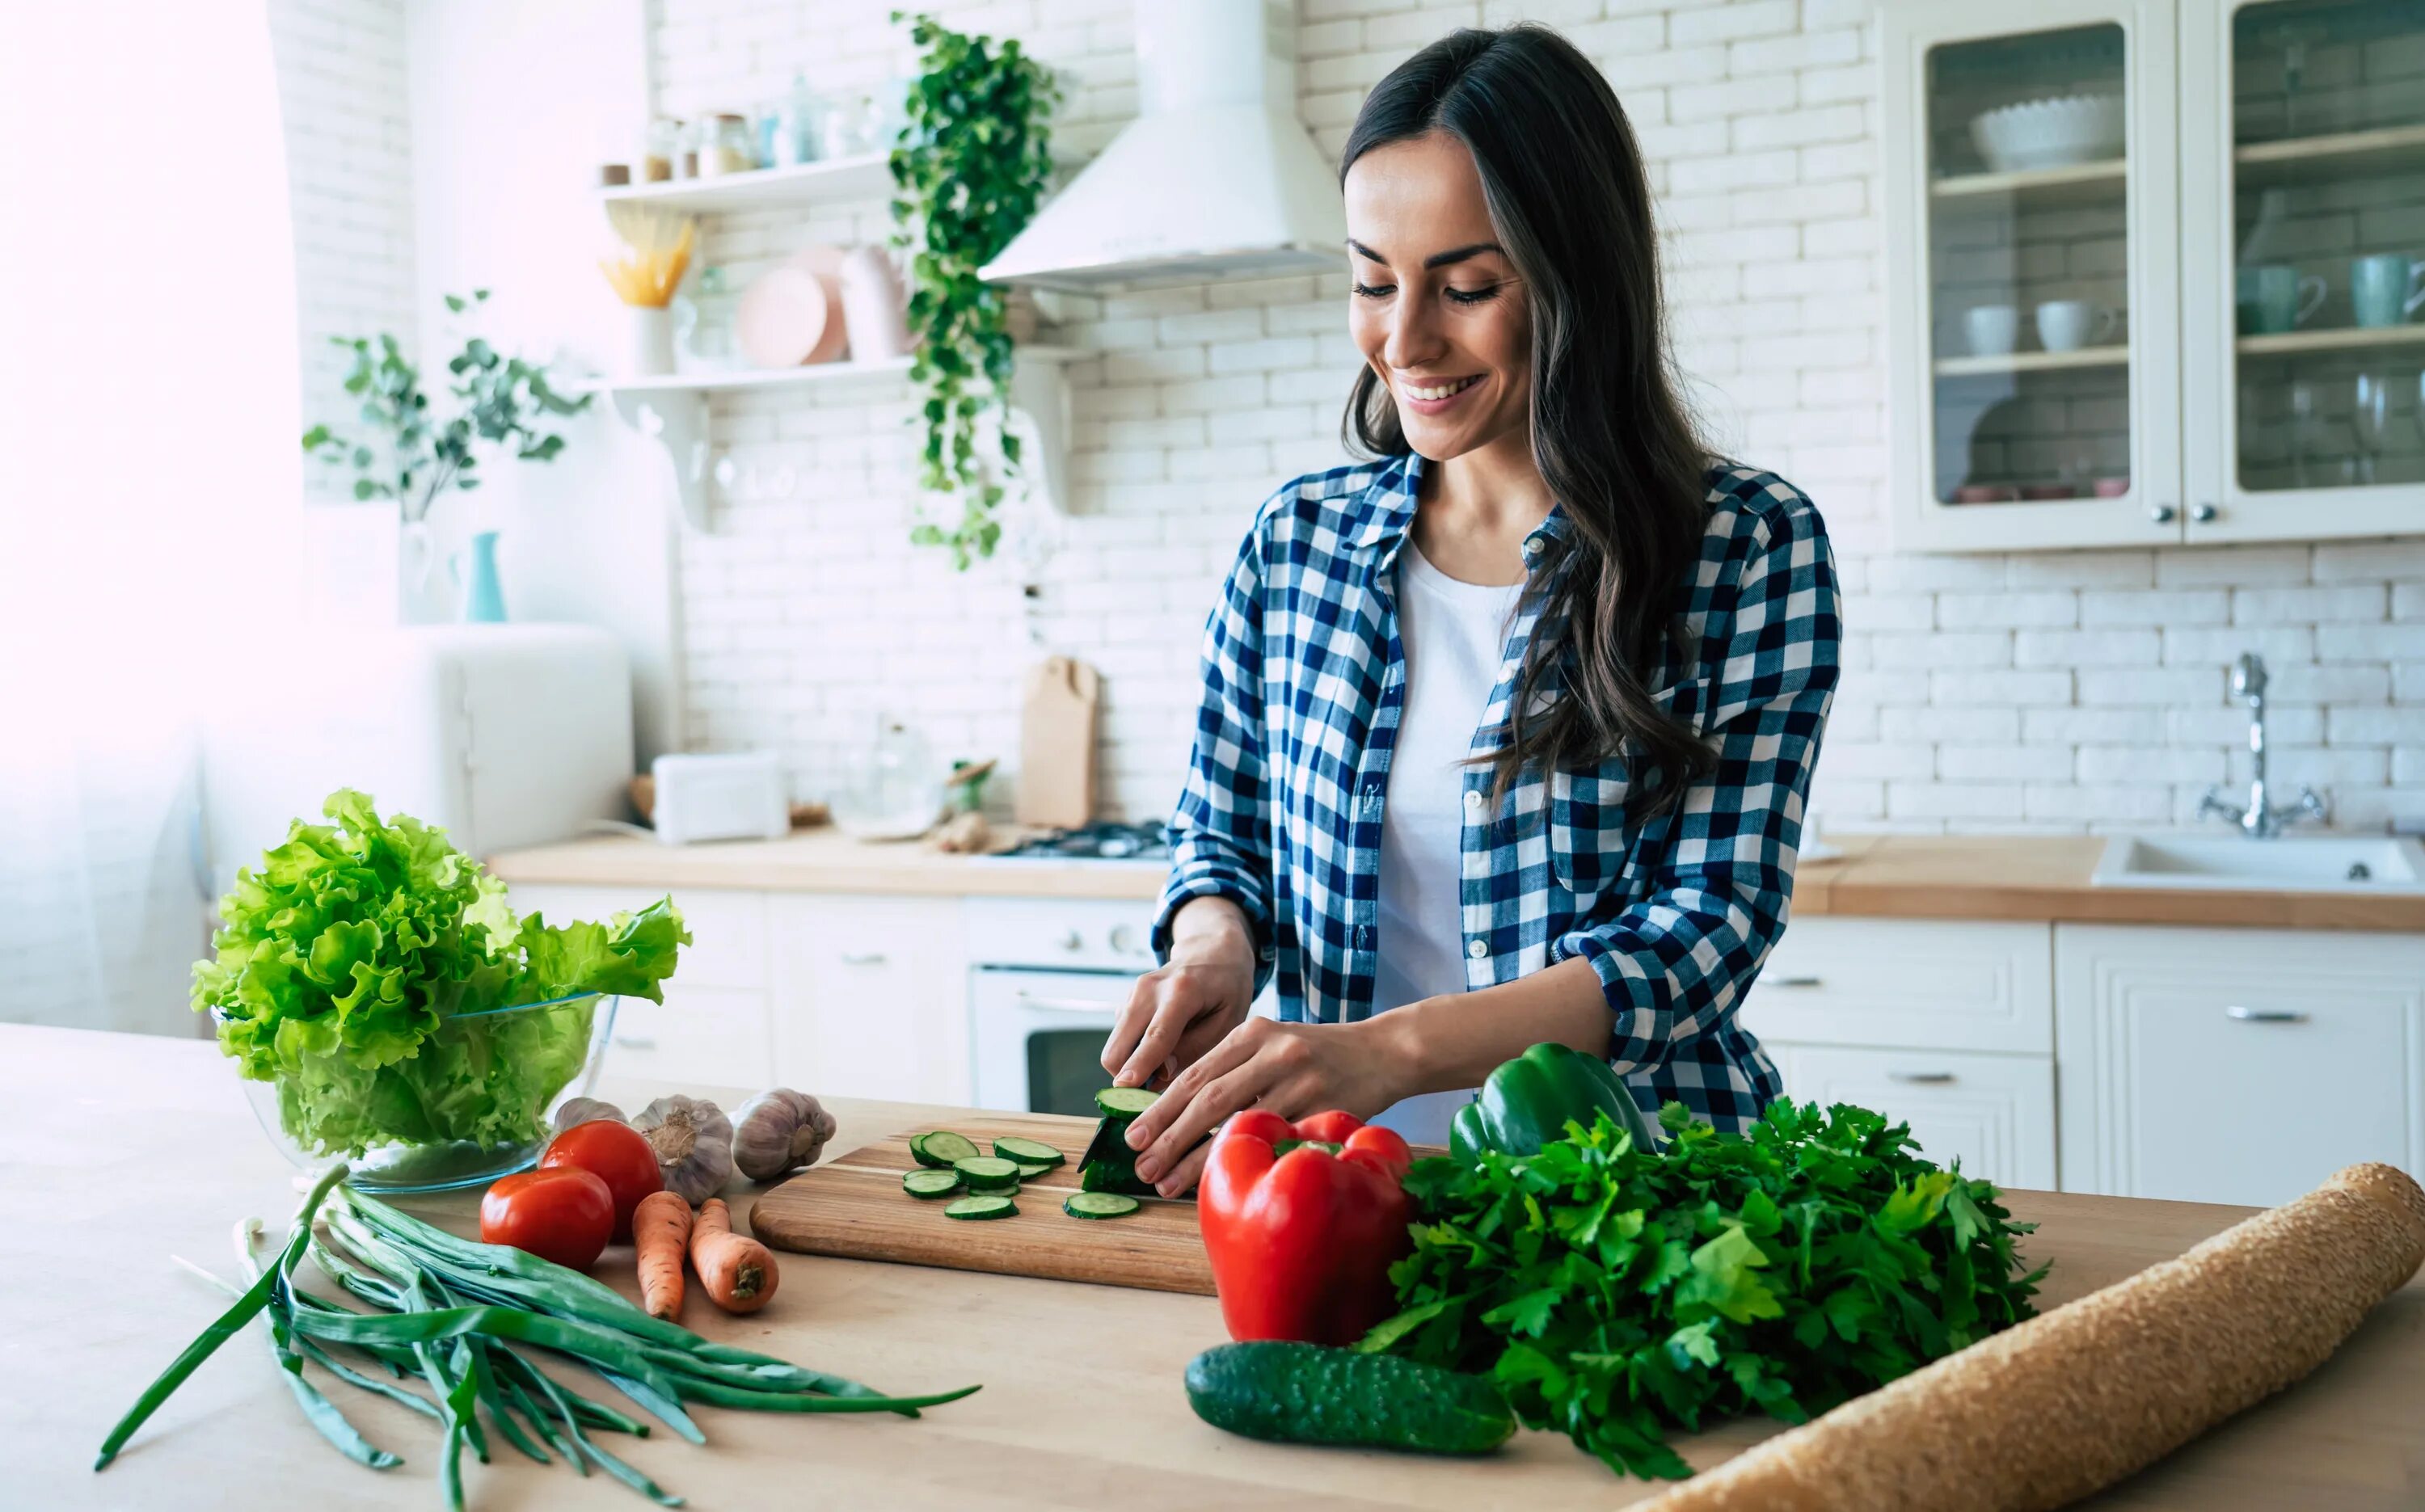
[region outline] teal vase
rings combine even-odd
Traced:
[[[475,533],[469,542],[470,566],[468,577],[460,570],[461,557],[459,553],[453,563],[464,590],[463,619],[469,623],[504,623],[507,619],[495,554],[500,533],[491,530]]]

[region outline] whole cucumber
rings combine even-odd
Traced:
[[[1200,1419],[1224,1430],[1263,1440],[1382,1448],[1446,1455],[1481,1455],[1495,1449],[1513,1434],[1517,1422],[1503,1396],[1488,1378],[1390,1356],[1293,1342],[1260,1341],[1221,1345],[1197,1355],[1185,1369],[1185,1384],[1191,1406]]]

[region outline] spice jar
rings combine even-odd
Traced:
[[[704,122],[699,144],[698,174],[703,178],[750,171],[757,167],[747,119],[738,114],[720,114]]]
[[[650,121],[645,133],[637,182],[648,183],[664,182],[671,179],[682,150],[683,140],[681,121],[672,119],[659,118]]]

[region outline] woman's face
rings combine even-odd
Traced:
[[[1349,168],[1344,187],[1352,275],[1351,328],[1365,358],[1394,396],[1404,431],[1414,451],[1437,462],[1474,451],[1525,428],[1529,415],[1530,323],[1524,289],[1492,226],[1479,173],[1468,149],[1452,135],[1436,132],[1369,151]]]

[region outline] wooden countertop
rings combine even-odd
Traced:
[[[1828,861],[1805,860],[1796,872],[1795,915],[1989,919],[2425,931],[2425,896],[2376,896],[2205,888],[2097,887],[2089,881],[2107,840],[2100,836],[1829,836],[1843,856]],[[508,882],[649,888],[725,888],[871,894],[1039,897],[1149,901],[1159,895],[1165,869],[1160,862],[1041,861],[963,856],[934,851],[919,842],[866,844],[826,828],[797,832],[783,840],[677,847],[635,836],[601,837],[501,853],[489,861],[492,872]]]
[[[1804,862],[1797,869],[1792,911],[1797,917],[1824,915],[2017,920],[2381,931],[2425,931],[2425,895],[2364,895],[2247,889],[2094,886],[2090,879],[2108,841],[2104,836],[1830,836],[1827,842],[1846,852],[1836,860]]]
[[[1641,1500],[1658,1488],[1615,1477],[1552,1433],[1523,1433],[1497,1456],[1465,1462],[1256,1443],[1220,1434],[1191,1416],[1180,1382],[1185,1360],[1224,1336],[1212,1298],[784,1254],[782,1292],[768,1312],[745,1321],[694,1307],[685,1321],[708,1334],[899,1390],[984,1382],[986,1391],[910,1422],[880,1416],[802,1418],[702,1409],[705,1449],[662,1435],[611,1446],[698,1508],[752,1509],[769,1504],[1020,1512],[1080,1505],[1349,1509],[1603,1508]],[[307,1428],[254,1333],[229,1341],[145,1426],[106,1473],[89,1471],[94,1446],[138,1393],[222,1306],[224,1299],[168,1262],[171,1252],[231,1273],[230,1224],[249,1213],[278,1223],[296,1202],[292,1170],[257,1127],[232,1071],[204,1042],[0,1025],[0,1210],[15,1216],[0,1227],[0,1379],[9,1383],[0,1437],[8,1504],[46,1508],[256,1508],[265,1497],[304,1507],[436,1508],[437,1437],[424,1418],[331,1384],[355,1424],[406,1460],[382,1475],[343,1460]],[[2217,1512],[2414,1512],[2425,1496],[2425,1280],[2394,1296],[2317,1375],[2088,1505]],[[2042,1225],[2026,1252],[2056,1262],[2046,1300],[2056,1304],[2176,1253],[2244,1216],[2240,1208],[2017,1192],[2012,1208]],[[465,1459],[469,1504],[482,1512],[643,1506],[618,1484],[504,1456],[485,1467]],[[839,1151],[914,1122],[949,1122],[950,1110],[838,1100]],[[1777,1430],[1741,1421],[1679,1444],[1704,1469]],[[458,1194],[407,1204],[458,1232],[473,1232],[475,1195]],[[609,1256],[601,1277],[633,1293],[629,1272]],[[665,1090],[615,1086],[601,1090],[629,1102]]]
[[[861,842],[829,826],[796,831],[783,839],[672,846],[636,836],[602,836],[501,853],[488,859],[490,871],[506,882],[652,888],[723,888],[926,896],[997,896],[1150,900],[1157,897],[1167,870],[1160,861],[1076,861],[971,856],[939,851],[921,842]]]

